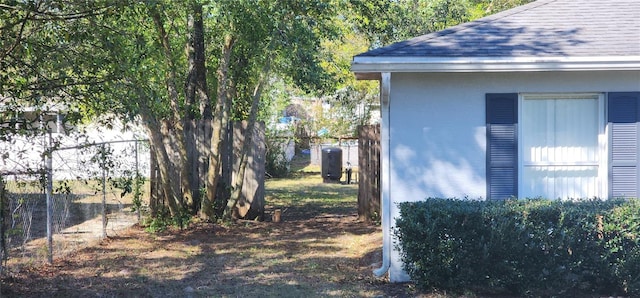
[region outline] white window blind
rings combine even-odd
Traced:
[[[520,143],[521,174],[520,179],[520,197],[536,197],[540,196],[551,199],[557,199],[598,197],[602,196],[602,152],[599,140],[603,125],[603,115],[600,95],[524,95],[521,100]]]

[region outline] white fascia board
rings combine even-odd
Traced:
[[[522,57],[514,58],[476,57],[472,58],[416,57],[382,57],[360,56],[353,59],[351,69],[359,77],[364,79],[376,76],[371,74],[386,72],[504,72],[580,71],[629,70],[640,70],[640,56],[580,57]]]

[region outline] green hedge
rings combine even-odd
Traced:
[[[486,201],[443,199],[428,199],[421,202],[399,203],[401,217],[397,219],[394,232],[406,270],[418,287],[424,290],[444,290],[458,292],[488,293],[533,296],[573,296],[591,293],[596,294],[640,296],[640,199],[622,200],[555,201],[538,199],[526,200]]]

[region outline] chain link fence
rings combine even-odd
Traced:
[[[140,221],[140,210],[148,201],[148,179],[150,172],[150,154],[147,140],[132,140],[130,141],[117,141],[55,149],[50,154],[42,153],[44,161],[39,168],[45,170],[27,171],[5,171],[1,173],[4,184],[2,203],[2,240],[1,247],[3,267],[47,261],[86,246],[91,243],[109,236],[116,236],[120,231]]]

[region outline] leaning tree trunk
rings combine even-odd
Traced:
[[[170,102],[170,107],[172,114],[170,121],[172,125],[171,130],[171,137],[175,138],[175,142],[171,143],[179,158],[177,165],[179,169],[179,180],[181,184],[181,190],[179,199],[182,206],[194,206],[193,201],[192,187],[190,183],[189,163],[187,157],[188,155],[186,143],[184,136],[183,117],[180,112],[180,99],[176,82],[177,82],[176,67],[173,61],[171,46],[167,32],[165,31],[163,19],[160,13],[155,5],[149,5],[149,13],[154,23],[158,35],[158,39],[164,52],[165,63],[167,64],[167,69],[165,73],[165,82]]]
[[[175,176],[175,172],[170,160],[169,155],[165,146],[165,137],[162,132],[161,124],[148,111],[142,113],[143,122],[149,133],[151,148],[156,159],[159,172],[160,183],[159,187],[163,190],[157,193],[161,193],[169,208],[170,214],[174,217],[180,215],[180,203],[178,200],[180,197],[180,193],[179,186],[170,178]],[[144,105],[141,106],[145,109]],[[157,206],[159,204],[153,204]]]
[[[241,197],[245,176],[248,158],[248,154],[253,145],[253,138],[255,125],[257,118],[262,91],[267,79],[270,66],[269,60],[267,60],[257,84],[252,95],[252,102],[247,127],[244,133],[245,137],[239,157],[240,159],[238,167],[236,170],[236,175],[234,184],[232,188],[232,193],[225,209],[224,217],[228,219],[232,218],[236,214],[234,211]],[[260,209],[258,212],[261,213]]]

